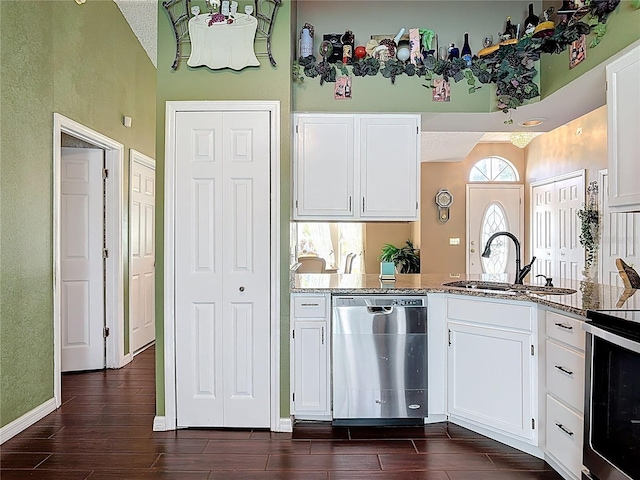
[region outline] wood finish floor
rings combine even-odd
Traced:
[[[63,375],[63,406],[0,447],[0,478],[4,480],[23,479],[89,480],[165,479],[188,480],[332,480],[364,479],[405,480],[553,480],[562,479],[545,462],[452,424],[443,423],[417,428],[332,427],[323,425],[301,425],[294,428],[293,434],[281,434],[260,430],[215,430],[193,429],[168,432],[152,432],[155,409],[154,349],[150,348],[134,358],[131,364],[120,370]]]

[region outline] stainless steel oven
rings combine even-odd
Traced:
[[[604,480],[640,480],[640,311],[589,311],[583,329],[587,332],[586,353],[586,380],[584,426],[583,463],[587,470],[583,475],[583,479]]]

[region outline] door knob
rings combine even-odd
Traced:
[[[240,292],[244,292],[245,288],[246,287],[242,286],[238,288],[240,289],[239,290]]]

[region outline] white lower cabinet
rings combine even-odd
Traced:
[[[451,420],[469,428],[478,427],[482,432],[493,432],[532,445],[537,445],[537,403],[537,358],[535,350],[535,325],[532,320],[533,308],[525,304],[518,305],[511,303],[449,297],[447,308],[449,339],[448,366],[448,409]]]
[[[292,316],[291,341],[291,352],[293,360],[291,367],[291,389],[292,393],[291,412],[296,419],[307,420],[331,420],[330,381],[330,295],[293,294],[291,305]]]
[[[585,360],[584,356],[585,336],[581,328],[579,319],[552,311],[545,311],[546,340],[545,367],[546,400],[545,449],[546,458],[565,479],[574,480],[581,478],[582,465],[584,392],[585,384]]]

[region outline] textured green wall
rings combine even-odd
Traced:
[[[272,52],[278,66],[272,68],[267,58],[259,58],[261,67],[248,67],[238,72],[227,69],[213,71],[205,67],[190,68],[186,64],[185,58],[174,72],[171,67],[175,54],[175,41],[167,14],[159,3],[158,34],[157,114],[157,176],[158,182],[156,203],[157,207],[156,294],[156,370],[157,410],[159,415],[164,414],[164,334],[163,330],[164,220],[163,214],[164,204],[165,109],[167,101],[208,100],[279,100],[281,111],[281,155],[280,159],[281,179],[281,250],[280,254],[282,272],[280,284],[281,312],[281,381],[282,389],[281,414],[287,417],[289,410],[289,305],[288,254],[290,207],[290,178],[291,60],[291,0],[285,0],[278,9],[272,42]],[[203,2],[194,1],[191,5],[200,5],[202,12],[206,11]],[[239,4],[239,11],[243,11],[245,4],[254,3],[246,0]]]
[[[81,6],[71,1],[24,1],[2,0],[0,4],[1,57],[0,166],[0,426],[4,426],[53,396],[53,356],[52,189],[53,113],[58,112],[125,145],[124,198],[126,235],[128,196],[128,155],[131,147],[154,158],[155,152],[155,69],[115,4],[110,1],[90,1]],[[133,128],[125,129],[122,125],[122,115],[133,117]]]
[[[594,67],[598,65],[640,38],[640,9],[633,9],[630,0],[622,0],[619,6],[609,17],[606,24],[607,32],[597,47],[587,49],[586,59],[574,68],[569,70],[569,49],[559,54],[541,56],[541,94],[544,98],[566,85]],[[590,35],[586,40],[588,45],[594,35]],[[551,5],[557,6],[557,2],[550,2]]]

